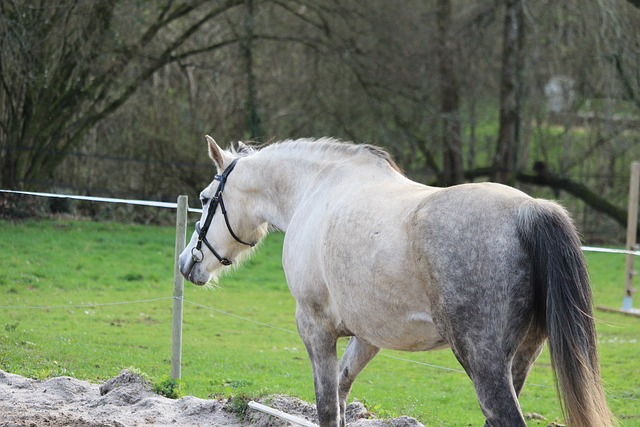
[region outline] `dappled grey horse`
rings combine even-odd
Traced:
[[[375,146],[343,143],[329,139],[286,141],[255,150],[241,143],[237,149],[225,152],[208,136],[209,154],[218,168],[218,175],[201,194],[203,213],[190,242],[180,257],[180,270],[187,279],[200,286],[216,280],[221,269],[238,261],[273,228],[284,231],[283,264],[289,288],[296,301],[296,321],[312,364],[320,427],[345,426],[345,404],[354,379],[381,348],[418,351],[450,347],[470,377],[488,426],[526,426],[518,399],[530,369],[547,338],[567,421],[571,426],[609,426],[613,422],[601,387],[590,287],[577,233],[567,213],[554,202],[534,199],[510,187],[489,183],[460,185],[448,188],[428,187],[405,178],[388,154]],[[352,337],[340,361],[337,357],[336,342],[342,336]]]

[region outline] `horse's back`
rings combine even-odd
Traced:
[[[461,263],[462,266],[472,264],[477,267],[478,263],[495,255],[512,253],[519,248],[517,228],[518,216],[524,205],[534,199],[515,189],[498,184],[484,183],[480,184],[465,184],[443,189],[427,196],[415,210],[415,245],[429,253],[430,257]]]
[[[466,184],[444,189],[427,196],[415,210],[415,243],[428,251],[431,256],[444,259],[456,256],[458,262],[465,264],[479,261],[480,257],[490,255],[484,251],[496,252],[512,251],[517,242],[517,216],[522,204],[532,198],[521,192],[503,185],[486,183],[487,184]]]

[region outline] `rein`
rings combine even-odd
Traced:
[[[238,160],[236,157],[221,175],[216,175],[213,179],[220,182],[213,197],[209,203],[207,214],[204,224],[200,227],[200,220],[196,224],[196,230],[198,234],[198,240],[195,247],[192,249],[191,253],[194,263],[202,262],[204,255],[201,249],[203,242],[223,266],[232,265],[232,261],[219,255],[207,239],[207,234],[213,218],[217,210],[218,206],[220,206],[227,228],[232,237],[238,242],[245,245],[253,247],[256,243],[248,243],[239,238],[233,230],[230,224],[222,196],[223,191],[228,177],[235,167]]]

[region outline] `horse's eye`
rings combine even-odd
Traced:
[[[200,197],[200,200],[203,207],[209,202],[210,198],[202,197]]]

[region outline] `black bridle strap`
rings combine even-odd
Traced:
[[[192,258],[195,263],[201,262],[204,256],[201,249],[203,243],[223,265],[229,265],[233,263],[230,260],[219,255],[207,239],[206,236],[219,204],[228,230],[233,238],[240,243],[253,247],[256,243],[248,243],[240,239],[233,230],[230,224],[225,206],[222,197],[222,193],[225,187],[226,181],[229,175],[235,167],[238,160],[236,157],[228,166],[221,175],[215,175],[214,180],[220,181],[212,199],[210,200],[204,224],[200,227],[198,222],[196,225],[196,230],[198,233],[198,240],[195,247],[192,250]]]
[[[201,249],[201,244],[204,243],[218,260],[224,265],[230,265],[233,263],[229,259],[221,256],[217,252],[210,243],[206,238],[200,240],[199,238],[197,245],[192,250],[192,258],[195,263],[202,262],[203,256]],[[198,224],[196,224],[196,230],[200,233]],[[199,252],[199,256],[196,256],[195,250]]]
[[[222,212],[228,230],[232,237],[238,242],[251,247],[255,246],[255,243],[248,243],[239,238],[235,233],[230,225],[227,213],[222,196],[222,195],[219,196],[221,212]]]

